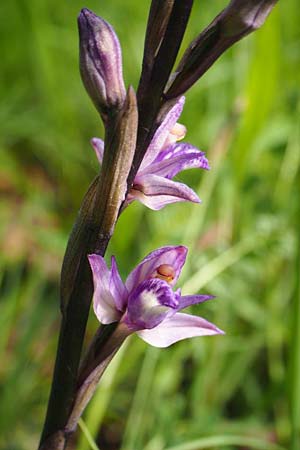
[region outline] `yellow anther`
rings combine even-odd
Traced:
[[[177,123],[176,123],[170,131],[166,139],[162,149],[164,149],[182,139],[185,137],[186,131],[187,131],[185,126],[181,124]]]
[[[174,136],[174,138],[175,142],[181,140],[185,137],[187,131],[185,126],[179,123],[176,123],[172,129],[171,128],[170,134]]]

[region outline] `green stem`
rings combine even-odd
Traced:
[[[291,424],[292,428],[291,445],[291,450],[299,450],[300,446],[300,254],[299,243],[298,241],[297,274],[297,286],[295,292],[294,301],[292,310],[293,312],[292,317],[293,319],[291,341],[291,374],[290,397]]]

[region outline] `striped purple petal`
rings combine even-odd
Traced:
[[[183,142],[173,142],[173,143],[165,148],[158,154],[156,158],[152,163],[153,164],[160,161],[173,158],[182,154],[194,153],[197,152],[201,153],[201,155],[205,156],[205,153],[200,151],[198,148],[189,143]],[[208,165],[208,169],[210,168]]]
[[[96,254],[88,255],[89,262],[92,270],[94,286],[93,305],[95,313],[99,321],[103,324],[109,324],[120,320],[122,314],[118,310],[115,303],[115,299],[111,290],[111,271],[109,270],[103,257]]]
[[[168,113],[154,135],[145,155],[140,167],[140,170],[142,170],[150,164],[164,147],[170,132],[176,123],[182,111],[184,104],[185,100],[185,96],[182,96]]]
[[[139,171],[138,176],[139,177],[146,174],[154,174],[171,179],[181,171],[192,168],[200,168],[208,170],[210,167],[207,159],[205,156],[204,152],[199,151],[196,147],[186,143],[176,143],[166,149],[159,154],[155,161],[154,161],[147,167],[143,171]]]
[[[208,295],[188,295],[186,296],[181,296],[179,300],[179,305],[177,309],[179,311],[192,305],[198,304],[215,298],[214,296]]]
[[[114,256],[112,256],[111,261],[111,275],[109,287],[114,298],[116,307],[120,312],[124,312],[126,308],[127,304],[128,292],[120,276],[117,266],[116,260]]]

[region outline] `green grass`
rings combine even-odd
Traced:
[[[203,201],[202,205],[174,204],[157,213],[134,204],[122,214],[108,252],[116,255],[124,277],[148,251],[165,244],[184,244],[189,246],[189,258],[180,283],[186,292],[208,292],[218,297],[214,302],[193,308],[193,312],[213,321],[227,332],[225,336],[185,341],[164,350],[153,349],[134,336],[111,366],[83,417],[74,448],[81,450],[97,448],[103,450],[282,449],[299,450],[300,418],[299,255],[300,70],[298,0],[287,0],[279,3],[264,27],[224,55],[189,93],[181,121],[188,126],[187,140],[207,152],[212,169],[208,174],[193,170],[180,175],[179,179],[194,187]],[[1,234],[0,323],[0,448],[4,450],[31,450],[37,446],[49,391],[59,325],[58,292],[59,272],[68,234],[85,190],[97,171],[97,162],[89,143],[91,136],[103,136],[102,125],[81,83],[78,68],[76,17],[81,7],[87,6],[111,22],[122,42],[126,83],[136,87],[140,69],[143,37],[149,2],[127,1],[102,2],[91,0],[87,3],[13,0],[0,5],[1,82],[0,87],[0,230]],[[194,37],[226,3],[219,1],[195,3],[185,43]],[[93,334],[97,323],[91,313],[89,336]]]

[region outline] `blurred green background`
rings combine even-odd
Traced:
[[[176,204],[154,213],[135,203],[123,213],[108,252],[116,255],[124,277],[148,251],[168,243],[189,245],[189,258],[180,283],[186,293],[212,293],[218,298],[209,304],[194,307],[193,312],[209,319],[226,331],[226,336],[187,340],[164,350],[151,348],[134,336],[113,362],[84,416],[76,437],[76,449],[126,450],[269,449],[299,449],[300,410],[299,175],[300,145],[300,49],[299,0],[280,1],[263,28],[228,51],[188,94],[181,122],[188,126],[187,140],[207,152],[212,169],[208,174],[193,169],[177,177],[197,189],[203,205]],[[59,272],[68,235],[84,193],[99,168],[88,139],[94,136],[103,137],[103,129],[96,112],[83,88],[78,71],[78,44],[76,17],[82,7],[88,7],[109,21],[115,28],[122,43],[126,84],[137,85],[141,62],[144,31],[150,2],[135,0],[89,1],[12,0],[0,4],[1,99],[0,106],[0,228],[1,232],[0,327],[0,450],[33,450],[37,445],[49,392],[60,319],[58,307]],[[195,2],[184,46],[226,5],[224,0]],[[91,313],[88,335],[92,336],[97,324]]]

